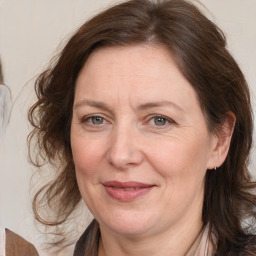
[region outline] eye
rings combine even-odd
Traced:
[[[104,119],[102,117],[98,116],[92,116],[94,117],[90,117],[88,121],[91,121],[91,123],[96,125],[103,124],[104,123]]]
[[[166,124],[167,123],[167,119],[163,117],[154,117],[153,120],[155,125],[160,126],[162,126]]]
[[[87,123],[93,125],[100,125],[106,123],[106,121],[103,117],[96,115],[94,116],[85,117],[82,119],[82,123]]]
[[[156,115],[152,117],[149,121],[150,124],[154,126],[163,127],[168,125],[169,124],[176,123],[173,120],[165,116],[160,115]]]

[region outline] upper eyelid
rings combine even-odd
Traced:
[[[89,119],[90,118],[95,117],[99,117],[103,118],[106,122],[111,122],[108,120],[112,120],[113,119],[105,114],[101,113],[92,113],[94,114],[90,114],[83,116],[84,117],[80,118],[81,122],[83,122]],[[168,122],[172,123],[176,123],[173,119],[165,115],[161,114],[149,114],[151,115],[147,115],[146,120],[146,122],[154,118],[157,118],[158,117],[166,119]]]
[[[103,117],[98,115],[94,115],[90,116],[87,116],[82,119],[84,119],[88,120],[89,119],[97,117],[101,118],[106,121],[107,120]]]
[[[79,122],[80,124],[89,128],[89,127],[94,128],[98,128],[98,129],[110,124],[110,122],[103,117],[99,115],[89,115],[85,116],[79,120]],[[103,122],[98,124],[94,124],[92,118],[95,117],[99,117],[103,119]]]
[[[166,119],[166,120],[171,122],[176,123],[173,119],[164,115],[160,114],[153,114],[148,116],[150,117],[147,119],[152,120],[150,119],[158,117],[162,118]]]
[[[80,120],[86,120],[90,118],[97,117],[99,117],[105,120],[105,121],[109,121],[107,120],[111,118],[105,115],[106,114],[98,113],[100,114],[96,113],[95,114],[91,114],[85,115],[80,118]]]

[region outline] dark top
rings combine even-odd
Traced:
[[[96,220],[93,220],[79,239],[76,244],[73,256],[98,256],[98,251],[100,235],[100,231],[99,226]]]

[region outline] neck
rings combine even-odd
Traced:
[[[200,216],[199,218],[189,218],[184,222],[180,226],[179,224],[163,233],[155,234],[152,236],[143,236],[131,237],[116,235],[101,227],[101,237],[99,247],[99,256],[146,256],[150,255],[159,256],[167,256],[171,255],[176,256],[193,256],[195,252],[200,241],[202,228],[203,226]]]

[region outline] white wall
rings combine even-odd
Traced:
[[[30,178],[34,169],[27,163],[27,152],[26,137],[29,131],[29,127],[26,116],[28,108],[34,100],[33,79],[45,66],[54,53],[61,40],[67,38],[84,20],[93,15],[104,6],[117,2],[112,0],[13,0],[0,0],[0,52],[6,84],[11,88],[14,104],[10,121],[5,138],[0,144],[0,224],[13,230],[39,246],[43,238],[34,228],[31,207],[31,198],[29,194]],[[256,78],[255,74],[256,68],[256,0],[201,0],[211,13],[206,14],[212,19],[226,32],[229,44],[229,48],[239,63],[246,76],[254,96],[254,110],[256,110]],[[256,155],[254,151],[251,170],[255,175]]]

